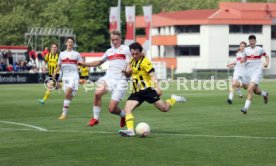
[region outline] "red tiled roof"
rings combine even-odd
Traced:
[[[219,9],[215,10],[190,10],[174,12],[163,13],[155,14],[153,16],[153,23],[152,27],[172,26],[177,25],[213,24],[268,24],[272,24],[271,16],[276,18],[276,3],[251,3],[229,2],[220,2]],[[136,28],[142,28],[145,26],[144,17],[142,16],[136,16]]]
[[[199,24],[204,21],[212,14],[218,10],[187,10],[185,11],[170,12],[166,13],[154,14],[152,17],[153,23],[153,27],[167,26],[172,25]],[[136,26],[137,28],[141,28],[145,26],[144,17],[142,16],[137,16],[136,19]]]

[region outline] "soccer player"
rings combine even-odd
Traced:
[[[44,104],[51,94],[51,93],[54,88],[54,87],[51,86],[57,86],[58,89],[58,85],[53,85],[55,81],[57,83],[59,78],[59,74],[56,74],[54,78],[53,76],[54,72],[56,69],[58,64],[59,54],[58,49],[58,45],[55,43],[54,42],[51,46],[51,50],[50,53],[46,54],[44,58],[46,60],[44,61],[48,63],[48,69],[49,81],[48,79],[49,86],[48,86],[43,98],[44,99],[38,99],[39,103]]]
[[[240,92],[240,87],[243,87],[242,82],[245,78],[245,57],[244,50],[246,46],[246,42],[241,42],[240,45],[238,52],[236,54],[236,60],[233,62],[228,64],[227,67],[231,68],[231,67],[235,66],[234,71],[232,83],[232,87],[230,91],[229,96],[227,100],[228,105],[229,104],[232,104],[234,93],[237,88],[239,88],[239,96],[243,96],[242,95]]]
[[[55,77],[57,72],[61,69],[62,75],[63,89],[65,93],[65,97],[64,101],[62,114],[59,118],[60,120],[64,120],[67,118],[67,114],[70,103],[73,97],[78,89],[79,79],[78,67],[77,62],[82,62],[82,58],[79,53],[73,50],[74,40],[71,36],[66,39],[66,50],[60,53],[60,57],[59,57],[57,69],[55,71],[53,75]]]
[[[81,66],[79,66],[80,76],[80,82],[81,84],[85,84],[86,82],[89,78],[89,67]],[[86,60],[84,56],[83,59],[84,64]]]
[[[168,112],[173,105],[177,102],[184,102],[187,100],[183,97],[174,95],[171,95],[171,98],[164,101],[159,97],[162,93],[158,85],[158,81],[156,76],[155,71],[149,59],[145,57],[142,53],[143,47],[138,43],[132,43],[129,47],[133,57],[131,60],[129,70],[123,71],[127,76],[131,74],[133,86],[132,93],[129,97],[126,103],[124,110],[126,114],[126,122],[127,130],[119,130],[119,134],[123,136],[135,136],[134,127],[134,117],[132,113],[134,109],[145,101],[152,104],[158,109],[162,112]]]
[[[123,127],[125,126],[125,114],[123,110],[118,107],[119,102],[124,98],[125,93],[127,89],[127,82],[126,77],[122,71],[126,69],[129,63],[130,56],[131,56],[130,52],[129,47],[121,44],[121,33],[115,30],[110,33],[112,48],[108,49],[101,58],[100,60],[95,61],[87,63],[80,63],[80,65],[91,67],[96,67],[102,64],[107,61],[109,62],[109,66],[104,77],[101,77],[98,82],[96,90],[95,90],[93,106],[93,116],[89,122],[88,125],[92,127],[99,124],[99,118],[101,110],[102,104],[101,100],[102,96],[111,91],[111,99],[109,103],[109,112],[113,114],[117,115],[121,117],[120,126]]]
[[[267,104],[268,102],[268,92],[262,91],[259,87],[260,81],[263,75],[262,67],[263,67],[267,68],[269,64],[269,58],[268,56],[262,47],[258,46],[256,46],[256,36],[254,35],[250,35],[248,39],[249,39],[249,42],[250,46],[246,48],[245,47],[246,63],[246,69],[247,81],[249,82],[247,86],[248,92],[247,99],[244,106],[241,110],[242,113],[246,114],[249,108],[252,101],[253,95],[253,93],[263,96],[264,100],[264,103]],[[263,65],[261,59],[264,55],[265,59],[265,63]]]

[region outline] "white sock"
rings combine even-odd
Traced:
[[[245,103],[244,109],[245,108],[248,110],[250,106],[251,102],[251,101],[247,99]]]
[[[238,91],[239,96],[242,96],[241,89],[239,88],[237,88],[237,93]]]
[[[229,98],[231,100],[233,100],[233,93],[231,92],[230,91],[228,99]]]
[[[99,119],[101,109],[101,107],[97,106],[94,105],[93,108],[93,118],[97,119],[98,121]]]
[[[120,116],[121,117],[125,117],[125,114],[124,110],[121,110],[119,117]]]
[[[63,112],[62,115],[65,115],[66,117],[70,103],[70,100],[65,99],[64,102],[63,108]]]
[[[264,96],[264,98],[267,94],[267,92],[263,91],[261,91],[261,96]]]

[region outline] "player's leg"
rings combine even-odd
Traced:
[[[159,96],[156,91],[150,88],[146,89],[142,95],[143,99],[149,103],[153,103],[157,109],[158,108],[160,111],[164,112],[168,112],[173,105],[177,102],[186,102],[186,99],[184,97],[175,95],[173,93],[170,98],[165,101],[161,100],[159,97]]]
[[[124,127],[126,125],[125,122],[125,111],[118,107],[120,101],[124,98],[126,90],[127,90],[127,82],[123,80],[121,80],[116,83],[116,86],[113,90],[111,94],[111,98],[109,106],[109,112],[113,114],[117,115],[121,117],[120,122],[120,127]]]
[[[237,87],[236,90],[238,92],[239,98],[243,98],[243,97],[241,90],[242,86],[243,88],[243,84],[241,80],[240,79]]]
[[[67,118],[67,115],[70,104],[73,97],[76,93],[76,92],[78,89],[78,79],[68,78],[70,79],[66,79],[62,82],[64,82],[64,87],[65,97],[63,105],[62,114],[59,118],[61,120],[63,120]]]
[[[126,122],[127,130],[120,130],[119,133],[120,135],[125,136],[135,136],[134,127],[135,119],[133,114],[132,113],[136,106],[137,107],[139,105],[139,101],[133,100],[128,100],[126,103],[124,110],[126,114]]]
[[[99,122],[99,118],[101,110],[102,101],[101,100],[102,96],[108,92],[107,87],[107,85],[105,81],[99,81],[96,88],[94,95],[93,108],[93,116],[88,123],[89,126],[93,127],[93,126],[98,124]]]
[[[72,92],[73,94],[73,89],[70,87],[68,87],[65,92],[65,97],[63,105],[62,114],[59,118],[61,120],[63,120],[67,118],[68,108],[69,110],[70,103],[73,97]]]
[[[173,105],[177,102],[186,102],[186,99],[184,97],[175,95],[171,95],[171,98],[170,98],[165,101],[161,99],[158,99],[160,100],[154,102],[154,106],[160,110],[162,112],[168,112]]]
[[[39,103],[44,104],[45,104],[46,100],[48,99],[51,94],[51,91],[53,90],[47,89],[44,94],[43,98],[38,100]]]
[[[254,92],[254,90],[256,87],[256,83],[254,82],[250,82],[247,89],[247,98],[243,109],[241,109],[241,113],[242,111],[245,115],[246,114],[251,104]]]
[[[260,84],[260,81],[262,77],[262,73],[261,73],[254,75],[253,80],[256,84],[256,86],[254,90],[254,94],[260,95],[263,96],[264,100],[264,103],[267,104],[268,102],[268,92],[261,90],[258,85]]]
[[[125,120],[125,111],[118,107],[119,103],[120,102],[113,99],[111,99],[109,105],[109,112],[113,114],[117,115],[121,117],[120,122],[120,127],[124,127],[126,125]]]
[[[58,73],[56,76],[56,78],[51,78],[52,76],[50,75],[48,79],[49,79],[46,84],[47,88],[46,92],[45,93],[43,98],[38,100],[40,102],[38,103],[45,104],[46,101],[50,96],[52,92],[52,90],[58,87],[57,79],[55,79],[59,77]]]
[[[257,85],[256,88],[254,90],[254,94],[260,95],[263,96],[264,100],[264,103],[267,104],[268,102],[268,95],[269,93],[260,89]]]
[[[236,90],[238,86],[239,82],[237,79],[233,79],[232,82],[232,86],[228,96],[227,102],[228,104],[232,104],[233,99],[234,95],[234,93]]]

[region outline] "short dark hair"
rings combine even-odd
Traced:
[[[75,41],[73,37],[67,37],[66,39],[66,43],[70,38],[73,42]]]
[[[248,38],[249,40],[254,39],[256,40],[256,36],[254,35],[250,35]]]
[[[130,51],[132,49],[136,50],[137,48],[141,53],[143,49],[143,48],[140,43],[136,42],[135,42],[129,45],[129,47]]]

